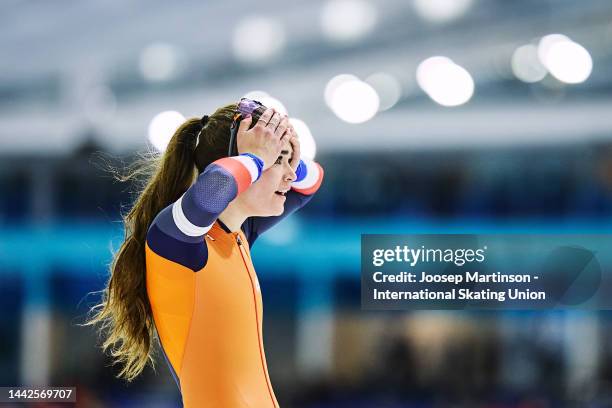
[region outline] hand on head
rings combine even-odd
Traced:
[[[294,133],[286,115],[283,115],[269,107],[261,116],[253,128],[249,129],[252,122],[252,115],[241,120],[237,136],[237,146],[239,154],[246,153],[250,153],[255,155],[262,159],[264,163],[264,170],[270,167],[274,164],[280,153],[284,138],[289,137]]]
[[[290,123],[288,127],[286,133],[288,133],[289,141],[293,149],[292,160],[290,163],[294,171],[296,171],[299,164],[301,152],[300,154],[300,145],[298,136],[295,130]]]

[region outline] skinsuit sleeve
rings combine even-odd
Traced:
[[[263,165],[263,161],[254,155],[246,153],[237,156],[222,158],[212,163],[198,176],[197,180],[179,199],[162,210],[156,217],[149,228],[147,236],[147,244],[154,252],[163,257],[195,271],[202,269],[206,265],[208,258],[208,250],[203,236],[207,233],[220,214],[236,196],[245,190],[261,176]]]
[[[319,163],[309,160],[300,160],[296,173],[296,179],[292,184],[292,189],[288,192],[284,207],[284,211],[280,216],[266,217],[249,217],[245,222],[242,227],[251,247],[255,241],[259,236],[289,215],[293,213],[307,204],[322,184],[324,173],[323,169]]]

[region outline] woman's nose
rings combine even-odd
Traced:
[[[288,170],[285,174],[285,177],[286,181],[290,181],[292,182],[296,180],[297,176],[295,170],[290,166],[288,166]]]

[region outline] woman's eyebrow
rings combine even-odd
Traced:
[[[289,150],[283,150],[279,153],[282,155],[288,155],[290,153]]]

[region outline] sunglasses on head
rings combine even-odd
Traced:
[[[230,137],[228,151],[228,156],[238,156],[237,143],[237,133],[240,122],[245,116],[249,115],[253,116],[256,112],[260,115],[267,109],[261,102],[246,98],[241,98],[237,106],[231,127],[230,128]]]

